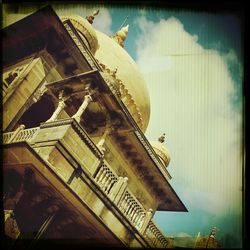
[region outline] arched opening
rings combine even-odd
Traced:
[[[35,103],[27,110],[25,112],[22,116],[17,123],[15,127],[17,127],[22,124],[24,124],[26,128],[30,128],[37,127],[41,124],[40,123],[44,122],[50,118],[53,113],[55,109],[55,106],[52,100],[52,98],[49,94],[45,93],[40,99],[39,101]]]

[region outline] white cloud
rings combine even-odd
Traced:
[[[138,25],[143,33],[137,43],[138,64],[143,74],[150,92],[151,104],[151,115],[149,127],[146,134],[149,139],[155,140],[162,132],[166,132],[167,137],[166,144],[171,154],[169,170],[173,178],[172,183],[174,187],[180,184],[187,187],[188,191],[184,193],[184,188],[180,195],[186,202],[187,207],[204,207],[208,211],[219,213],[229,209],[238,211],[241,207],[242,154],[241,149],[241,114],[235,112],[230,101],[230,96],[235,94],[234,84],[224,59],[216,50],[206,50],[199,44],[197,35],[191,35],[185,31],[182,23],[174,17],[167,20],[162,20],[158,23],[154,23],[143,16],[138,19]],[[230,60],[236,60],[232,52],[228,55]],[[195,198],[192,194],[192,190],[199,190]]]
[[[95,28],[96,29],[106,34],[107,35],[112,35],[113,32],[111,30],[112,20],[111,16],[109,12],[106,8],[101,8],[98,15],[95,19],[93,25]]]

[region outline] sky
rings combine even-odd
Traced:
[[[146,132],[146,136],[149,141],[154,141],[165,131],[167,140],[163,143],[171,153],[171,160],[168,169],[172,177],[171,184],[187,208],[189,212],[157,212],[154,217],[155,222],[165,235],[176,237],[180,236],[195,237],[199,232],[203,235],[208,235],[213,227],[217,227],[217,237],[224,247],[242,247],[242,186],[243,152],[242,142],[243,134],[242,126],[243,118],[243,65],[242,28],[241,19],[232,12],[215,13],[194,11],[182,9],[158,9],[142,7],[93,6],[80,4],[69,5],[55,4],[54,8],[59,15],[70,14],[77,14],[85,17],[98,7],[100,11],[94,22],[93,26],[100,31],[109,35],[114,34],[120,27],[129,24],[129,31],[125,44],[125,48],[137,64],[144,77],[149,92],[151,104],[151,112],[149,125]],[[20,13],[30,11],[27,7],[19,8]]]

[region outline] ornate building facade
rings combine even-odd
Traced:
[[[128,33],[128,26],[122,28],[111,38],[93,28],[92,24],[97,12],[85,19],[78,16],[64,16],[59,18],[51,7],[47,7],[3,29],[3,137],[4,214],[6,239],[14,246],[18,246],[22,239],[31,239],[33,244],[37,244],[38,239],[71,239],[75,243],[113,247],[166,248],[171,247],[171,240],[164,236],[152,219],[155,211],[188,211],[169,183],[171,177],[167,169],[171,157],[164,145],[164,135],[158,141],[150,143],[144,134],[149,121],[150,111],[149,95],[142,76],[133,60],[124,49],[124,42]]]

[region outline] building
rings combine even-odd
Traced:
[[[160,137],[158,141],[149,143],[144,134],[149,121],[150,109],[149,96],[142,77],[135,63],[123,48],[128,30],[127,26],[118,31],[114,37],[109,37],[93,28],[91,24],[98,12],[86,18],[75,16],[58,17],[51,7],[47,7],[3,29],[3,141],[4,147],[3,154],[5,235],[12,246],[19,246],[23,239],[32,239],[31,245],[38,244],[38,239],[60,239],[71,239],[71,243],[113,247],[145,247],[164,248],[172,246],[152,220],[155,211],[188,211],[169,183],[171,177],[167,169],[171,157],[163,144],[164,136]]]

